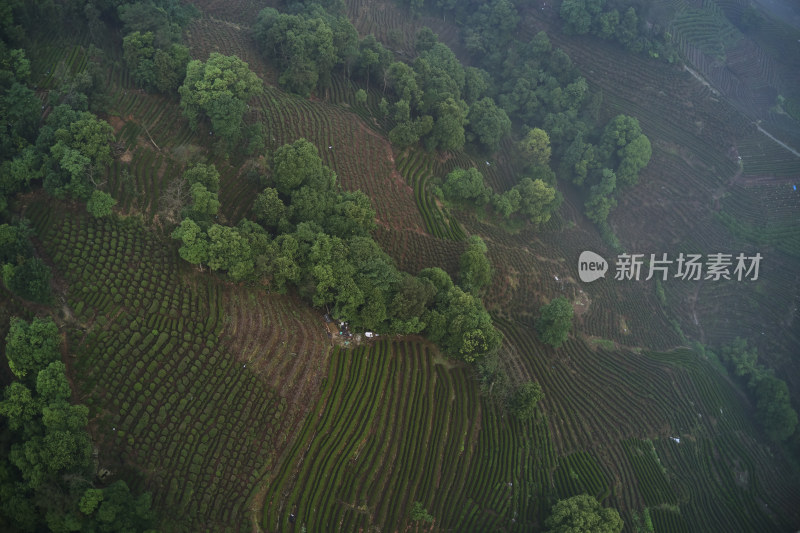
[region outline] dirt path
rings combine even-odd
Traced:
[[[797,184],[800,180],[797,176],[790,177],[782,176],[763,175],[755,176],[742,176],[740,171],[731,180],[731,184],[734,184],[748,186],[768,186],[781,185],[785,184],[790,185]]]
[[[710,89],[716,96],[720,96],[720,94],[704,77],[694,70],[684,64],[684,69],[690,73],[694,77],[704,85]]]
[[[800,152],[797,151],[784,143],[778,139],[762,128],[760,124],[756,122],[756,125],[759,131],[787,150],[797,157],[800,157]]]

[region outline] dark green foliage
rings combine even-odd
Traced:
[[[606,167],[616,169],[616,174],[620,185],[627,186],[637,184],[639,171],[647,165],[651,156],[651,145],[649,139],[643,134],[636,118],[624,115],[618,115],[607,124],[602,134],[598,148],[598,159],[605,162]]]
[[[606,2],[606,0],[564,0],[561,4],[560,15],[564,22],[564,33],[581,35],[590,33],[602,39],[616,41],[630,51],[636,53],[645,52],[652,58],[659,58],[672,62],[678,58],[678,54],[671,42],[671,38],[658,25],[644,24],[640,21],[636,7],[643,7],[638,2]]]
[[[51,273],[49,267],[38,258],[33,256],[33,248],[29,240],[30,230],[24,221],[14,226],[6,224],[0,225],[0,264],[2,268],[3,281],[12,292],[25,299],[41,303],[49,303],[51,299],[50,285]]]
[[[189,58],[189,51],[187,47],[176,43],[166,44],[163,48],[154,45],[154,34],[150,32],[143,33],[136,31],[125,36],[123,43],[124,59],[129,68],[136,83],[147,90],[168,93],[175,91],[183,83]]]
[[[509,218],[514,213],[519,210],[521,199],[520,193],[517,189],[513,188],[498,195],[494,195],[492,198],[492,204],[496,211],[505,218]]]
[[[359,76],[366,81],[368,89],[370,84],[370,80],[380,79],[385,85],[387,82],[386,76],[387,70],[392,60],[392,53],[388,50],[371,34],[363,38],[358,44],[358,53],[355,64],[356,70]]]
[[[434,517],[428,513],[421,502],[415,501],[412,505],[409,516],[412,521],[422,521],[430,523],[434,522]]]
[[[541,315],[536,324],[536,328],[542,341],[556,348],[560,347],[567,339],[572,326],[573,310],[572,306],[566,298],[562,297],[558,297],[553,299],[550,303],[541,308]]]
[[[616,206],[617,202],[613,196],[616,186],[616,175],[612,170],[605,168],[602,172],[602,179],[600,183],[591,187],[589,200],[585,204],[586,214],[589,219],[598,224],[604,223],[611,209]]]
[[[580,35],[588,33],[591,27],[593,17],[599,15],[606,0],[564,0],[561,5],[560,12],[562,18],[565,22],[564,30],[568,33],[572,33]]]
[[[186,218],[181,223],[172,233],[172,238],[182,241],[182,245],[179,249],[179,256],[190,263],[201,266],[208,263],[209,253],[209,245],[208,238],[199,226],[193,220]]]
[[[465,82],[463,94],[464,100],[471,106],[480,99],[486,95],[490,90],[493,82],[488,72],[482,69],[474,67],[467,67],[464,69],[465,75]],[[495,102],[491,100],[493,104]]]
[[[74,110],[65,105],[56,106],[47,119],[45,126],[41,128],[36,144],[43,159],[44,188],[54,196],[61,198],[68,196],[85,201],[90,198],[96,183],[112,160],[110,143],[113,138],[113,130],[107,122],[88,112]]]
[[[137,32],[145,33],[150,32],[154,34],[156,46],[163,47],[180,39],[181,28],[186,26],[192,18],[198,17],[200,14],[197,8],[190,4],[184,4],[176,0],[160,0],[156,2],[146,0],[134,2],[118,3],[117,14],[126,34]]]
[[[395,104],[395,108],[403,102],[406,108],[406,115],[408,114],[411,104],[415,107],[419,104],[421,96],[421,90],[417,82],[415,73],[413,68],[406,64],[401,62],[394,62],[388,67],[387,76],[388,85],[399,99]],[[399,119],[403,119],[407,120],[409,116],[400,116]]]
[[[490,317],[477,297],[465,292],[459,287],[453,287],[443,295],[437,294],[437,305],[422,318],[427,324],[425,332],[429,339],[439,344],[447,354],[471,363],[497,350],[502,340],[501,335],[494,328]]]
[[[275,60],[282,71],[279,83],[288,90],[308,97],[317,87],[327,88],[330,84],[330,75],[332,69],[346,52],[352,49],[357,38],[354,30],[347,33],[348,40],[338,43],[343,48],[338,51],[334,45],[334,34],[330,25],[324,19],[305,15],[293,15],[281,13],[272,8],[266,8],[260,12],[254,29],[255,35],[261,46],[263,52]]]
[[[442,187],[442,191],[447,199],[453,201],[462,202],[467,201],[479,206],[488,202],[491,197],[491,190],[484,183],[482,174],[476,168],[472,167],[468,169],[458,169],[454,170],[448,174]]]
[[[486,3],[482,3],[478,9],[470,18],[464,28],[464,41],[469,52],[475,55],[483,56],[490,60],[499,60],[503,57],[503,53],[511,40],[520,19],[513,3],[508,0],[493,0]]]
[[[741,338],[737,338],[729,344],[723,347],[719,350],[719,354],[726,363],[732,367],[737,376],[748,376],[759,372],[758,359],[758,354],[755,348],[748,348],[746,339]]]
[[[418,55],[430,50],[438,41],[438,35],[432,31],[429,27],[423,25],[417,32],[415,36],[414,47]]]
[[[0,115],[3,119],[0,125],[0,144],[5,158],[15,153],[19,147],[34,141],[36,137],[36,130],[41,112],[40,103],[34,92],[23,84],[15,81],[8,88],[3,90],[0,84]]]
[[[792,406],[788,387],[786,382],[774,376],[773,372],[758,363],[758,354],[755,348],[749,348],[746,340],[738,337],[730,344],[722,347],[719,351],[722,360],[732,368],[737,376],[746,377],[756,408],[759,420],[771,440],[778,442],[786,441],[794,434],[798,423],[798,415]]]
[[[6,356],[8,360],[10,369],[19,378],[36,375],[52,362],[60,360],[58,328],[52,320],[35,318],[29,323],[21,319],[15,318],[11,322],[9,332],[6,338]],[[34,380],[29,383],[35,383],[35,376]]]
[[[494,152],[498,149],[500,141],[510,132],[511,122],[504,110],[496,106],[495,101],[488,97],[484,97],[470,106],[467,118],[469,125],[467,139],[472,142],[477,142],[490,152]]]
[[[389,141],[395,146],[401,149],[406,148],[415,144],[419,141],[419,136],[416,131],[412,122],[403,122],[394,127],[389,133]]]
[[[425,325],[421,318],[426,309],[432,304],[437,291],[432,281],[426,278],[412,276],[406,273],[401,273],[401,279],[397,286],[395,295],[390,305],[394,316],[391,323],[391,330],[401,334],[412,334],[421,332]]]
[[[547,132],[539,128],[532,128],[519,143],[520,150],[527,164],[534,166],[547,166],[550,160],[551,152],[550,140]]]
[[[543,400],[544,395],[540,385],[532,381],[528,381],[516,387],[512,394],[509,407],[512,413],[521,420],[525,420],[533,417],[536,411],[536,407],[539,401]]]
[[[151,493],[144,493],[136,497],[123,480],[119,480],[102,489],[86,489],[79,502],[79,510],[81,514],[86,516],[83,527],[87,530],[95,530],[101,532],[124,531],[147,531],[153,526],[155,519],[155,514],[151,509]]]
[[[457,101],[453,98],[449,97],[433,107],[432,114],[434,119],[433,126],[428,136],[424,140],[425,147],[429,150],[458,150],[464,147],[465,139],[465,130],[467,107],[463,101]]]
[[[776,442],[787,441],[794,433],[798,423],[798,415],[791,405],[789,392],[786,382],[766,372],[761,372],[753,377],[750,385],[756,401],[756,408],[760,419],[770,439]]]
[[[201,184],[209,191],[216,194],[219,190],[219,173],[213,163],[208,165],[201,163],[197,163],[186,170],[183,174],[183,178],[191,185],[197,183]]]
[[[15,263],[31,255],[34,250],[28,238],[31,232],[28,226],[24,224],[15,225],[3,224],[0,227],[0,264]]]
[[[195,182],[190,186],[191,205],[187,212],[187,216],[199,221],[206,221],[211,219],[219,211],[220,203],[216,193],[209,191],[203,183]]]
[[[596,147],[590,143],[584,142],[583,135],[579,133],[567,148],[561,158],[560,167],[559,171],[561,176],[577,185],[582,185],[590,172],[596,168]]]
[[[280,198],[276,189],[267,187],[257,196],[253,205],[252,210],[255,220],[267,228],[275,228],[286,215],[286,206]]]
[[[134,499],[123,480],[118,481],[104,489],[92,488],[90,463],[92,445],[86,429],[89,410],[84,405],[70,405],[71,390],[58,349],[61,337],[52,321],[37,319],[30,323],[14,318],[7,340],[6,351],[10,367],[21,380],[12,382],[4,391],[4,399],[0,404],[0,415],[8,419],[8,426],[13,433],[7,455],[0,463],[0,492],[3,496],[0,506],[0,523],[27,531],[42,530],[45,524],[53,531],[143,531],[152,526],[154,518],[148,493]],[[25,383],[35,384],[35,394],[30,386]]]
[[[441,42],[437,42],[429,49],[421,53],[414,65],[423,65],[427,64],[432,71],[429,79],[433,80],[440,76],[445,76],[454,83],[454,91],[447,95],[454,98],[459,98],[464,88],[465,82],[465,75],[463,67],[456,56],[448,46]],[[426,90],[425,83],[423,83],[423,89]]]
[[[71,393],[69,385],[66,377],[64,364],[60,361],[54,361],[38,373],[36,381],[36,391],[40,398],[46,403],[69,400]]]
[[[430,267],[422,270],[419,274],[420,280],[429,280],[435,289],[436,300],[437,304],[443,303],[447,295],[454,286],[453,282],[449,275],[442,269],[438,267]]]
[[[87,203],[87,211],[96,218],[102,218],[111,214],[113,206],[117,204],[117,201],[108,193],[95,189]]]
[[[303,185],[307,183],[313,184],[315,189],[327,189],[328,185],[332,185],[324,175],[322,161],[315,146],[306,140],[301,138],[290,145],[284,145],[277,149],[273,155],[271,164],[272,172],[272,180],[278,192],[284,195],[288,195],[297,190]]]
[[[615,509],[611,508],[603,508],[595,498],[585,493],[565,500],[560,500],[552,507],[550,515],[545,522],[548,533],[620,533],[624,527],[624,523]]]
[[[189,120],[191,127],[196,130],[201,119],[209,119],[214,134],[231,145],[240,139],[244,117],[249,100],[262,92],[262,83],[258,76],[249,69],[248,65],[236,56],[225,56],[213,51],[206,62],[195,60],[188,62],[185,81],[179,89],[183,113]]]
[[[487,256],[487,248],[481,237],[474,235],[470,237],[468,248],[460,257],[460,284],[462,288],[474,294],[479,294],[484,288],[488,286],[491,280],[492,271],[491,264]]]
[[[547,222],[560,204],[561,199],[554,187],[549,185],[540,179],[523,178],[513,189],[519,192],[519,211],[528,217],[533,224],[541,224]]]
[[[248,278],[252,275],[254,268],[252,250],[246,238],[235,228],[213,224],[208,230],[208,266],[213,270],[226,270],[231,279],[238,281]]]

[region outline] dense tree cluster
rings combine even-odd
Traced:
[[[41,110],[41,105],[35,94],[26,84],[30,71],[30,64],[23,49],[9,50],[7,45],[0,39],[0,111],[0,214],[6,210],[9,197],[26,188],[31,181],[39,177],[40,157],[35,145]]]
[[[181,99],[180,105],[192,128],[196,130],[201,120],[208,120],[212,128],[212,133],[232,146],[242,135],[243,119],[250,100],[262,92],[262,82],[258,76],[249,69],[248,64],[235,56],[226,56],[213,51],[206,62],[193,60],[188,63],[184,83],[178,89]]]
[[[308,97],[312,92],[330,89],[332,71],[337,68],[349,75],[353,66],[364,70],[368,78],[374,65],[380,63],[380,55],[390,54],[373,40],[359,43],[357,31],[345,16],[330,14],[318,4],[311,4],[296,14],[282,13],[272,8],[266,8],[259,13],[253,30],[264,54],[274,60],[281,72],[279,83],[288,90]],[[376,45],[381,47],[375,50]]]
[[[527,381],[517,386],[510,398],[509,405],[511,413],[521,420],[526,420],[532,418],[535,414],[538,403],[543,399],[544,395],[541,387],[538,383],[531,381]]]
[[[457,168],[449,173],[441,187],[441,194],[450,202],[465,203],[477,206],[483,206],[490,203],[498,214],[507,219],[516,213],[520,213],[533,223],[538,225],[547,222],[560,205],[563,199],[553,185],[539,178],[524,177],[512,188],[500,194],[494,194],[491,189],[484,184],[483,176],[475,167],[467,169]],[[552,181],[548,167],[539,167],[531,175],[544,171],[546,179]]]
[[[125,3],[118,6],[118,16],[125,34],[123,41],[123,57],[135,82],[146,90],[173,94],[184,80],[189,56],[189,49],[180,42],[182,29],[191,19],[200,14],[194,6],[180,3],[176,0],[163,0],[156,2],[152,0],[142,0],[131,3]]]
[[[556,348],[560,347],[567,339],[572,325],[572,320],[574,311],[569,301],[563,297],[558,297],[553,299],[550,303],[542,307],[540,317],[536,323],[536,328],[542,341]]]
[[[112,160],[110,143],[113,139],[113,130],[107,122],[86,111],[77,111],[63,104],[54,108],[39,131],[36,143],[41,159],[40,173],[43,177],[44,188],[55,197],[62,198],[69,197],[86,201],[100,182]]]
[[[736,375],[746,379],[752,398],[755,402],[758,418],[770,439],[777,442],[787,441],[794,434],[798,423],[798,415],[792,407],[788,388],[786,382],[775,376],[773,372],[758,363],[758,355],[756,349],[748,346],[745,339],[737,338],[730,344],[722,347],[719,351],[722,360],[732,368]]]
[[[492,273],[491,264],[487,256],[487,249],[486,245],[478,235],[472,235],[469,240],[467,250],[461,255],[460,262],[460,285],[466,290],[477,295],[490,284]]]
[[[32,181],[42,180],[46,191],[59,198],[68,197],[85,201],[89,200],[99,185],[112,159],[110,143],[113,138],[111,126],[88,111],[88,96],[78,89],[90,89],[91,81],[86,85],[70,84],[65,95],[52,91],[49,100],[55,104],[44,123],[40,128],[41,103],[26,83],[30,73],[30,66],[23,49],[10,50],[0,65],[0,149],[0,212],[4,211],[11,196],[27,188]],[[7,50],[7,44],[0,40],[0,49]]]
[[[636,53],[644,52],[655,58],[663,58],[671,63],[678,59],[678,52],[665,37],[664,28],[658,25],[646,24],[640,14],[649,6],[644,2],[632,2],[628,0],[565,0],[561,3],[560,15],[564,22],[565,33],[581,35],[592,34],[602,39],[616,41],[630,51]]]
[[[624,523],[616,509],[603,507],[593,496],[582,494],[564,500],[560,500],[552,507],[550,515],[545,522],[548,533],[620,533],[624,527]]]
[[[290,90],[306,95],[328,87],[332,70],[339,68],[349,76],[352,71],[368,84],[380,79],[385,96],[379,106],[383,115],[395,125],[389,133],[390,142],[401,149],[421,142],[429,150],[459,150],[467,143],[492,152],[511,131],[511,115],[522,124],[524,136],[518,147],[526,171],[514,189],[489,197],[497,212],[506,218],[519,211],[536,223],[546,222],[561,202],[550,166],[551,154],[557,156],[558,176],[586,187],[586,214],[604,229],[606,216],[616,204],[615,187],[635,184],[640,170],[648,163],[652,151],[635,118],[619,115],[601,130],[593,125],[601,103],[601,95],[590,95],[588,85],[562,49],[554,49],[543,31],[524,43],[513,38],[520,16],[511,0],[484,2],[437,2],[434,7],[454,12],[462,23],[462,37],[477,66],[464,68],[451,50],[429,28],[423,27],[415,38],[416,57],[409,63],[394,60],[394,55],[370,35],[359,41],[350,21],[311,2],[291,5],[289,14],[269,8],[262,11],[254,32],[263,49],[282,69],[281,83]],[[488,189],[480,184],[474,170],[461,170],[448,178],[441,190],[451,199],[485,205]],[[424,1],[411,1],[412,12],[423,8]]]
[[[86,428],[89,410],[86,406],[69,403],[72,395],[61,357],[59,331],[51,319],[35,319],[29,323],[20,319],[12,319],[6,342],[6,357],[16,380],[6,387],[0,405],[0,414],[8,422],[0,446],[0,526],[3,530],[40,531],[46,527],[53,531],[146,531],[153,525],[155,515],[150,509],[150,495],[133,496],[124,481],[119,480],[106,487],[96,487],[91,463],[92,445]]]
[[[155,47],[155,37],[152,31],[143,33],[136,31],[127,35],[123,40],[123,56],[134,80],[138,85],[150,91],[155,91],[163,93],[170,93],[176,90],[183,81],[189,59],[189,52],[186,46],[176,43],[171,43],[165,48]]]
[[[616,204],[615,193],[619,187],[628,187],[637,184],[639,172],[649,163],[652,152],[651,143],[641,130],[638,120],[626,115],[618,115],[610,121],[603,130],[596,144],[584,141],[584,134],[578,134],[564,152],[560,162],[559,173],[563,179],[569,179],[577,185],[588,188],[589,196],[585,205],[587,217],[599,224],[604,224],[610,211]]]
[[[49,303],[52,297],[50,287],[51,272],[48,266],[40,259],[34,255],[34,251],[29,239],[32,232],[25,222],[20,222],[14,225],[6,224],[0,225],[0,265],[2,269],[3,281],[8,289],[22,298],[40,303]]]
[[[401,147],[412,145],[422,140],[427,149],[458,150],[468,141],[494,151],[503,137],[509,133],[511,124],[507,114],[486,93],[489,81],[486,73],[474,68],[464,68],[449,48],[427,28],[417,38],[418,55],[411,65],[394,60],[394,54],[369,34],[360,41],[355,29],[346,17],[330,13],[314,2],[293,6],[294,13],[282,13],[272,8],[262,9],[253,31],[264,53],[281,68],[280,84],[289,90],[306,96],[329,89],[331,73],[338,69],[348,76],[354,74],[369,86],[380,82],[384,93],[390,88],[395,97],[392,103],[384,99],[383,109],[396,124],[390,133],[390,141]]]
[[[92,102],[101,101],[98,93],[99,75],[94,60],[88,61],[88,69],[76,75],[59,69],[55,78],[61,84],[49,93],[47,107],[51,107],[43,125],[41,119],[45,107],[28,84],[31,68],[24,50],[18,47],[27,30],[46,7],[39,4],[11,3],[0,15],[0,23],[5,30],[0,36],[0,160],[0,214],[5,213],[10,199],[16,194],[29,188],[32,183],[41,180],[46,191],[58,198],[70,198],[88,202],[87,209],[96,216],[106,216],[115,202],[108,194],[100,190],[107,169],[112,160],[111,145],[113,138],[111,126],[87,110]],[[50,268],[36,256],[28,240],[30,232],[23,223],[0,225],[0,264],[5,285],[19,297],[42,303],[50,302]]]
[[[517,146],[530,181],[542,180],[534,186],[528,181],[523,186],[527,191],[545,192],[544,186],[555,187],[549,167],[551,155],[555,157],[558,177],[585,187],[587,216],[604,228],[607,215],[616,204],[615,188],[636,184],[639,172],[650,162],[651,146],[635,118],[619,115],[602,128],[595,125],[602,101],[602,93],[590,94],[587,82],[578,72],[567,54],[561,49],[554,49],[546,33],[540,31],[526,43],[513,38],[520,16],[511,0],[448,2],[438,0],[427,5],[455,15],[461,25],[463,43],[473,57],[475,66],[464,69],[462,94],[469,104],[467,133],[466,137],[490,149],[509,131],[504,118],[511,116],[522,124],[524,136]],[[390,67],[390,84],[398,98],[393,118],[401,123],[393,130],[392,142],[401,146],[411,144],[423,135],[424,125],[402,120],[422,90],[417,62],[436,45],[436,36],[427,28],[418,35],[416,48],[419,56],[412,67]],[[499,213],[508,216],[519,208],[518,191],[508,191],[493,198],[493,204]],[[583,13],[601,9],[607,0],[569,0],[562,3],[562,11]],[[613,32],[621,32],[631,24],[638,31],[635,12],[630,11],[621,24],[613,24]],[[411,11],[419,11],[427,2],[411,0]],[[403,74],[402,82],[392,86],[392,71]],[[440,53],[433,65],[444,68],[448,63]],[[609,13],[620,8],[609,1]],[[613,17],[612,13],[604,19],[608,27]],[[452,86],[457,87],[461,77],[455,77]],[[532,220],[540,217],[531,213]],[[546,214],[539,222],[550,217]]]
[[[468,202],[478,206],[484,205],[492,198],[492,190],[484,184],[483,176],[476,168],[472,167],[468,169],[458,168],[450,172],[447,176],[441,188],[442,192],[446,199],[457,202]]]
[[[261,281],[280,293],[292,287],[315,306],[328,309],[332,315],[358,329],[401,334],[424,333],[451,355],[471,362],[497,350],[501,340],[479,298],[468,291],[477,291],[488,283],[490,272],[484,244],[477,239],[464,256],[461,286],[455,285],[447,273],[438,268],[426,269],[414,276],[398,271],[394,263],[371,238],[375,214],[368,197],[359,191],[343,191],[337,182],[335,173],[323,165],[315,146],[303,139],[275,150],[270,159],[270,173],[262,178],[264,189],[256,198],[252,208],[252,221],[245,219],[235,227],[215,223],[212,215],[219,206],[216,196],[217,178],[212,166],[196,166],[187,170],[184,179],[200,193],[183,212],[185,218],[171,235],[181,243],[178,254],[188,262],[217,271],[224,271],[235,281]]]

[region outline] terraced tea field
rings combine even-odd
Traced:
[[[440,265],[455,277],[466,236],[477,233],[485,239],[495,274],[484,299],[504,337],[505,364],[514,380],[535,379],[546,394],[534,419],[524,422],[509,417],[490,394],[481,395],[473,370],[443,358],[433,346],[415,338],[388,338],[353,349],[332,348],[319,314],[292,297],[228,283],[182,264],[159,216],[161,194],[192,159],[215,163],[221,174],[222,219],[233,223],[246,216],[259,186],[245,176],[246,164],[262,164],[258,157],[224,157],[207,131],[190,132],[174,98],[147,95],[133,87],[126,71],[115,65],[106,77],[112,98],[108,117],[125,151],[110,168],[107,184],[122,217],[97,222],[79,207],[28,197],[26,215],[33,220],[41,250],[55,270],[70,357],[68,367],[80,399],[91,408],[91,432],[100,449],[100,462],[113,472],[141,470],[141,487],[153,491],[167,531],[199,530],[332,531],[382,530],[539,531],[554,500],[585,492],[620,510],[630,532],[634,514],[648,513],[658,531],[784,531],[798,528],[800,487],[781,450],[767,446],[757,435],[752,406],[713,364],[685,348],[687,337],[715,344],[748,330],[762,332],[759,348],[781,370],[794,368],[787,354],[800,346],[800,334],[789,334],[797,290],[797,196],[786,194],[798,164],[754,127],[753,123],[685,70],[655,64],[595,41],[564,38],[551,18],[525,15],[521,38],[546,28],[554,44],[566,49],[592,85],[604,90],[604,120],[622,111],[638,117],[655,150],[640,185],[625,193],[610,221],[627,250],[637,252],[753,251],[758,238],[771,260],[760,285],[665,282],[665,306],[653,282],[575,281],[575,262],[583,249],[614,256],[583,216],[582,198],[567,189],[562,210],[542,227],[507,230],[474,213],[441,209],[429,186],[456,167],[477,166],[495,192],[509,188],[517,178],[510,139],[490,161],[463,152],[442,154],[393,150],[384,137],[391,125],[371,118],[382,95],[372,86],[365,107],[355,104],[356,83],[335,75],[330,91],[309,100],[282,92],[247,31],[262,3],[203,0],[204,17],[193,22],[186,37],[195,57],[203,59],[212,51],[238,54],[266,81],[264,94],[251,102],[246,121],[263,125],[269,151],[303,136],[312,142],[345,188],[365,190],[377,211],[376,239],[405,271]],[[437,15],[414,18],[391,2],[346,1],[347,12],[362,34],[373,32],[391,48],[408,54],[415,29],[427,23],[458,52],[457,29]],[[576,312],[574,333],[559,351],[541,344],[532,328],[541,305],[558,294],[569,298]],[[60,47],[51,42],[34,62],[34,75],[44,90],[56,67],[76,72],[85,67],[87,43]],[[410,509],[418,501],[435,518],[432,524],[410,521]],[[686,20],[682,34],[701,39]]]
[[[286,531],[298,526],[309,530],[428,529],[424,523],[412,523],[409,514],[413,502],[419,501],[435,519],[436,530],[485,531],[500,529],[528,531],[543,511],[537,497],[548,492],[548,469],[554,462],[544,419],[525,425],[501,418],[496,408],[476,394],[468,368],[439,359],[429,345],[416,342],[387,340],[353,350],[335,350],[322,394],[302,428],[288,458],[269,481],[262,524],[266,531]],[[297,518],[294,527],[289,519],[292,514]]]
[[[80,401],[90,407],[91,432],[102,451],[99,464],[113,472],[133,468],[143,471],[145,488],[154,492],[154,501],[166,520],[165,529],[241,530],[247,522],[247,499],[291,439],[295,427],[305,416],[321,369],[326,368],[329,344],[321,328],[310,328],[320,317],[288,297],[272,296],[249,300],[211,276],[189,273],[171,244],[145,230],[133,220],[97,222],[84,213],[34,200],[27,213],[33,220],[43,248],[68,287],[62,299],[69,351],[75,356],[69,363]],[[286,364],[287,355],[301,351],[303,358],[288,357],[297,364]],[[242,327],[242,317],[247,317],[249,328]]]

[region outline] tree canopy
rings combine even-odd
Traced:
[[[240,138],[244,115],[247,109],[248,102],[262,91],[262,83],[258,76],[249,69],[248,64],[235,56],[226,56],[213,51],[206,62],[193,60],[188,63],[185,80],[179,89],[181,100],[180,104],[184,114],[189,120],[191,127],[196,130],[201,120],[208,120],[212,128],[212,133],[232,145]]]
[[[265,53],[276,60],[279,68],[283,71],[278,82],[288,90],[308,97],[318,86],[326,87],[330,86],[330,76],[332,67],[354,53],[357,36],[354,31],[344,33],[338,43],[339,49],[334,44],[334,31],[325,19],[305,14],[293,15],[279,12],[272,8],[266,8],[259,13],[254,30],[255,35]]]
[[[32,377],[51,363],[61,359],[59,348],[60,340],[57,325],[50,319],[42,319],[36,318],[30,323],[20,319],[16,318],[11,320],[9,332],[6,338],[6,355],[10,369],[19,378]]]
[[[600,139],[598,154],[601,161],[605,161],[604,166],[616,169],[617,178],[620,185],[634,185],[638,180],[638,172],[645,167],[651,158],[651,145],[649,139],[642,133],[641,128],[637,119],[626,115],[618,115],[607,124]]]
[[[491,189],[484,185],[483,175],[474,166],[467,169],[457,168],[448,174],[442,187],[442,191],[447,199],[453,201],[465,201],[473,203],[475,205],[483,205],[488,202],[491,197]]]
[[[113,206],[117,204],[117,201],[108,193],[95,189],[87,202],[87,210],[94,218],[102,218],[111,214]]]
[[[470,237],[467,250],[461,255],[460,262],[460,284],[462,288],[474,294],[479,294],[481,290],[488,286],[491,280],[492,271],[491,264],[487,256],[487,248],[481,237],[474,235]]]
[[[511,121],[505,111],[496,105],[494,101],[487,96],[470,105],[467,117],[468,125],[467,139],[477,143],[490,152],[494,152],[498,149],[500,142],[511,131]]]
[[[747,341],[741,338],[737,338],[730,343],[720,348],[719,352],[721,359],[733,369],[736,375],[747,379],[747,384],[754,402],[759,420],[770,439],[776,442],[786,441],[794,434],[798,424],[798,416],[792,405],[787,384],[758,362],[758,353],[754,347],[749,347]]]
[[[624,527],[624,523],[616,509],[610,508],[603,508],[595,498],[586,494],[582,494],[564,500],[560,500],[552,507],[550,515],[545,522],[548,533],[620,533]]]
[[[536,323],[536,328],[542,341],[556,348],[560,347],[567,339],[572,325],[572,320],[574,311],[569,301],[563,297],[556,297],[552,301],[541,308],[541,315],[539,319]]]
[[[547,166],[550,160],[551,152],[550,140],[547,132],[539,128],[530,129],[520,142],[519,147],[525,159],[529,164],[537,166]]]
[[[49,529],[53,531],[144,531],[152,526],[155,516],[150,507],[150,495],[133,496],[124,481],[119,480],[105,488],[94,488],[91,461],[92,445],[87,428],[89,410],[85,406],[70,403],[71,391],[59,350],[60,334],[52,320],[36,318],[30,323],[13,317],[6,343],[6,353],[10,367],[18,379],[6,387],[0,405],[0,415],[6,419],[11,433],[4,436],[3,448],[8,447],[8,453],[0,458],[0,523],[14,530],[35,531]]]
[[[532,381],[528,381],[516,387],[510,399],[510,409],[513,414],[522,421],[534,417],[536,405],[543,399],[544,394],[539,384]]]
[[[195,199],[185,218],[172,233],[172,237],[180,242],[179,255],[192,264],[224,272],[234,281],[261,279],[277,292],[285,292],[292,286],[313,305],[327,308],[333,316],[350,324],[351,328],[393,333],[423,333],[439,344],[447,355],[470,362],[492,354],[502,341],[480,299],[467,291],[477,292],[488,283],[491,273],[485,246],[479,238],[473,238],[463,260],[461,283],[465,288],[455,286],[447,273],[439,269],[425,269],[416,277],[399,271],[392,260],[370,236],[375,224],[375,211],[368,196],[359,191],[343,191],[337,182],[335,174],[323,164],[316,147],[304,138],[277,149],[270,158],[270,172],[263,182],[266,187],[256,198],[252,208],[255,222],[244,219],[235,227],[212,223],[206,216],[219,204]],[[202,178],[192,178],[192,192],[210,200],[212,194],[202,183],[212,183]],[[207,175],[196,168],[185,173]]]
[[[99,180],[112,160],[110,143],[113,139],[113,130],[107,122],[86,111],[77,111],[63,104],[54,108],[41,129],[36,144],[42,152],[42,171],[44,178],[44,188],[55,197],[62,198],[69,196],[84,201],[89,199]]]

